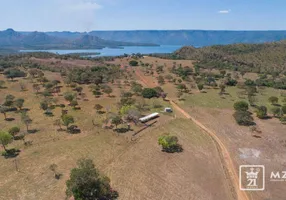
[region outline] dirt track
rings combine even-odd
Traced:
[[[238,175],[236,171],[237,171],[234,165],[229,152],[225,146],[222,142],[217,136],[216,133],[206,127],[200,122],[193,117],[188,113],[176,104],[174,101],[170,100],[170,102],[174,108],[182,114],[187,118],[190,119],[197,125],[206,132],[208,133],[211,138],[215,141],[222,156],[223,162],[227,171],[227,173],[229,176],[232,182],[232,184],[235,189],[236,194],[238,200],[250,200],[248,196],[245,191],[241,191],[239,188],[239,180]],[[148,82],[139,69],[135,69],[135,73],[141,80],[144,84],[145,85],[149,87],[153,87],[158,86],[151,82],[151,83]]]

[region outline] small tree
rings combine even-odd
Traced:
[[[56,119],[58,120],[55,120],[53,124],[54,124],[54,125],[59,127],[59,130],[62,130],[61,124],[62,124],[60,119]]]
[[[66,183],[67,188],[66,193],[68,197],[73,196],[75,200],[116,200],[118,197],[118,192],[112,189],[110,185],[110,180],[107,176],[102,176],[99,172],[95,167],[91,159],[80,159],[77,164],[77,168],[72,169],[70,175],[70,179]]]
[[[113,91],[111,87],[105,87],[103,90],[103,92],[107,94],[108,96],[109,98],[110,96],[110,95]]]
[[[234,109],[237,111],[247,111],[249,107],[248,103],[244,101],[239,101],[235,103],[234,104]]]
[[[75,107],[79,105],[78,104],[77,100],[73,100],[70,102],[70,106],[74,107],[72,108],[75,109],[77,108]]]
[[[41,89],[39,84],[33,84],[33,88],[35,92],[36,90],[36,93],[39,93],[40,88]]]
[[[268,100],[273,106],[273,104],[277,104],[279,99],[277,98],[279,97],[272,96],[271,97],[270,96]]]
[[[53,165],[50,165],[49,169],[54,173],[54,177],[57,179],[60,179],[61,175],[61,174],[57,172],[57,170],[58,166],[55,164],[51,164]]]
[[[283,114],[283,113],[280,107],[273,107],[271,110],[273,114],[274,117],[278,117],[278,118],[284,115]]]
[[[20,110],[22,110],[22,108],[24,104],[25,100],[21,98],[19,98],[14,101],[14,105]]]
[[[158,144],[162,146],[162,151],[170,153],[181,152],[183,151],[183,148],[178,143],[178,138],[175,136],[165,135],[160,137],[159,136],[158,143]]]
[[[94,107],[95,110],[96,108],[97,113],[101,113],[100,112],[103,108],[104,107],[99,104],[96,104]]]
[[[0,133],[0,143],[3,147],[6,152],[7,152],[6,146],[11,143],[12,143],[13,139],[13,136],[6,132],[2,131]]]
[[[129,63],[130,66],[138,66],[138,62],[135,60],[131,60]]]
[[[5,86],[5,81],[1,80],[0,81],[0,89],[4,88]]]
[[[45,111],[49,108],[49,105],[47,101],[43,101],[41,102],[40,103],[40,108]]]
[[[16,135],[20,132],[20,128],[16,126],[11,128],[8,130],[8,132],[11,136],[12,134],[12,136],[14,139]]]
[[[64,95],[65,100],[66,100],[71,103],[75,98],[75,94],[74,94],[70,92],[66,92]]]
[[[0,106],[0,112],[4,115],[4,119],[7,120],[7,118],[6,114],[9,110],[9,107],[1,105]]]
[[[73,116],[69,115],[63,115],[61,118],[64,125],[65,126],[67,127],[68,130],[68,126],[73,123],[74,123],[74,119]]]
[[[115,125],[116,127],[117,130],[117,126],[121,124],[123,121],[120,116],[115,116],[114,118],[113,116],[111,123]]]
[[[240,111],[236,111],[233,116],[234,116],[235,119],[238,124],[244,126],[249,126],[254,124],[254,120],[252,116],[251,116],[249,112],[245,111],[238,110]]]
[[[197,86],[200,91],[202,91],[204,89],[204,85],[202,84],[198,84]]]
[[[32,122],[32,120],[28,115],[26,112],[23,112],[21,115],[21,120],[26,126],[27,132],[29,132],[29,126]]]
[[[267,116],[267,108],[264,106],[260,106],[259,108],[258,106],[256,113],[258,118],[263,119],[265,119]]]

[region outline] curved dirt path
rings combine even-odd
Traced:
[[[238,176],[236,172],[236,169],[234,165],[229,152],[225,146],[213,131],[212,131],[206,127],[201,123],[176,104],[176,103],[171,100],[170,101],[170,102],[174,108],[183,114],[186,118],[190,119],[197,125],[206,132],[212,137],[218,146],[220,151],[221,151],[222,157],[224,160],[225,166],[230,177],[236,192],[237,198],[239,200],[249,200],[249,198],[245,191],[241,191],[239,188],[239,180]]]
[[[216,133],[211,130],[205,126],[180,107],[174,102],[174,101],[170,100],[169,101],[174,108],[181,113],[188,119],[190,119],[198,126],[202,129],[209,134],[210,137],[214,140],[217,145],[218,149],[221,153],[225,168],[226,168],[228,176],[230,177],[232,183],[236,193],[237,197],[238,200],[250,200],[248,196],[245,191],[240,190],[239,185],[239,180],[238,176],[237,171],[232,160],[229,152],[226,147],[219,138],[216,134]],[[149,87],[156,87],[155,83],[151,82],[151,83],[148,82],[142,73],[139,69],[135,69],[135,73],[141,80],[144,84],[145,85]]]

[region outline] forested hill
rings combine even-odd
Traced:
[[[142,30],[138,31],[93,31],[88,34],[96,36],[108,40],[116,40],[128,42],[136,42],[151,43],[163,45],[190,45],[198,47],[204,46],[217,45],[222,44],[220,45],[239,43],[258,43],[279,41],[285,39],[286,39],[286,31],[219,31],[197,30]]]
[[[263,72],[286,72],[286,40],[282,41],[269,43],[259,44],[247,44],[219,45],[199,48],[189,47],[191,46],[184,47],[175,52],[172,56],[176,58],[188,59],[200,61],[199,64],[205,67],[222,68],[232,68],[236,70],[244,71]]]

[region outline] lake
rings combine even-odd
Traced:
[[[54,53],[62,55],[64,54],[81,53],[101,53],[98,55],[91,55],[94,56],[120,56],[126,54],[140,53],[142,54],[163,53],[171,53],[177,50],[183,46],[175,45],[162,45],[160,46],[126,46],[122,48],[111,48],[95,49],[91,49],[71,50],[21,50],[21,52],[47,52]]]

